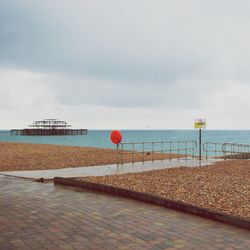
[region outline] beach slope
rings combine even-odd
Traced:
[[[115,149],[109,149],[89,147],[65,146],[59,145],[37,144],[20,143],[4,142],[0,142],[0,171],[8,171],[31,170],[60,169],[60,168],[92,166],[113,164],[117,164],[117,153]],[[138,153],[132,154],[125,151],[122,158],[124,163],[134,160],[135,162],[142,161],[142,153]],[[154,159],[165,159],[169,158],[169,154],[154,154]],[[151,160],[151,154],[144,154],[144,161]],[[121,161],[121,154],[118,159]],[[170,157],[174,157],[173,153]]]

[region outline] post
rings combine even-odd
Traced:
[[[199,130],[199,160],[201,160],[201,127]]]
[[[154,142],[152,142],[152,153],[151,160],[154,161]]]
[[[117,145],[117,165],[119,165],[119,142]]]
[[[135,151],[135,145],[136,144],[132,143],[133,148],[132,159],[132,163],[134,163]]]
[[[186,140],[185,145],[185,159],[187,162],[187,150],[188,144]]]
[[[172,151],[171,142],[169,143],[170,151],[170,161],[172,157]]]
[[[194,149],[196,145],[194,141],[192,141],[192,157],[194,160]]]
[[[163,160],[163,142],[161,142],[161,160]]]
[[[145,152],[144,146],[144,142],[142,143],[143,149],[143,164],[144,162],[144,150]]]
[[[194,127],[197,129],[199,129],[199,159],[200,161],[202,157],[201,154],[201,145],[202,147],[201,143],[202,145],[201,139],[202,141],[201,134],[201,129],[205,129],[206,127],[206,121],[207,120],[203,119],[199,118],[201,119],[197,119],[196,118]]]
[[[121,132],[117,130],[113,130],[110,135],[110,138],[113,143],[117,145],[116,147],[117,149],[117,164],[118,166],[119,156],[119,143],[121,143],[122,139],[122,134]]]
[[[180,152],[179,149],[180,149],[179,140],[177,143],[178,148],[177,153],[178,151],[178,162],[179,160],[180,155],[179,157]]]
[[[123,166],[123,142],[121,145],[121,163]]]

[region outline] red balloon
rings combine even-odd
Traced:
[[[110,136],[111,140],[114,144],[119,144],[122,140],[122,133],[120,131],[116,130],[112,131]]]

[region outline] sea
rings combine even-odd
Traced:
[[[110,140],[110,136],[111,130],[88,130],[88,135],[70,136],[22,136],[10,135],[10,131],[4,130],[0,130],[0,141],[11,142],[31,143],[40,144],[54,144],[59,145],[78,146],[82,146],[104,148],[115,148],[115,146]],[[123,137],[123,142],[150,142],[186,140],[194,140],[198,141],[198,130],[121,130]],[[204,129],[206,130],[202,130],[202,142],[211,142],[226,143],[224,142],[235,143],[250,144],[250,130],[208,130]]]

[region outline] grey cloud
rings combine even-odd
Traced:
[[[103,1],[92,0],[78,1],[30,1],[26,0],[6,1],[2,0],[0,8],[1,24],[1,35],[0,42],[1,64],[7,64],[42,71],[86,75],[107,79],[137,80],[141,82],[162,82],[171,84],[180,78],[198,76],[223,77],[230,75],[236,78],[246,71],[236,64],[242,59],[247,63],[249,62],[247,50],[250,38],[246,31],[249,20],[247,10],[250,4],[244,0],[239,8],[237,1],[221,1],[221,5],[216,1],[155,1],[113,1],[109,0]],[[233,11],[236,6],[239,13]]]
[[[207,84],[200,85],[200,81],[194,80],[190,82],[184,81],[176,82],[176,84],[163,84],[165,83],[157,84],[151,83],[151,85],[147,84],[139,83],[136,81],[132,82],[122,81],[106,81],[93,78],[82,77],[80,78],[54,76],[53,78],[48,78],[47,80],[50,90],[54,95],[55,99],[62,105],[66,103],[68,105],[93,105],[117,107],[128,107],[132,108],[143,107],[147,108],[154,107],[164,107],[164,109],[170,109],[183,108],[185,109],[196,108],[202,104],[202,100],[204,93],[208,94],[213,91],[214,87]]]
[[[206,96],[216,90],[220,90],[227,79],[246,83],[250,79],[248,67],[250,58],[249,12],[250,2],[242,0],[240,5],[237,1],[200,1],[192,0],[188,1],[110,0],[101,1],[93,0],[76,0],[72,1],[62,0],[49,1],[17,0],[8,1],[0,0],[0,67],[25,69],[35,72],[42,72],[49,75],[46,85],[57,103],[68,105],[93,105],[117,107],[162,107],[173,110],[180,108],[185,109],[197,108],[201,106]]]

